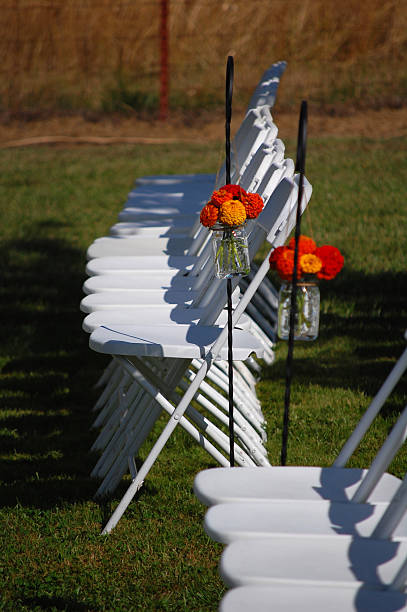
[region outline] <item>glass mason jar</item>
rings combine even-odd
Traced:
[[[297,286],[296,303],[296,309],[294,335],[294,340],[312,341],[318,337],[319,326],[320,296],[319,288],[316,283],[299,281]],[[278,317],[278,337],[283,340],[288,340],[289,336],[291,301],[292,284],[288,282],[283,282],[279,292]]]
[[[221,279],[228,278],[238,275],[243,276],[248,275],[250,271],[250,262],[247,235],[244,226],[232,227],[225,227],[217,225],[213,227],[212,244],[216,276]]]

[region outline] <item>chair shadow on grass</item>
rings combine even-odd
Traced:
[[[107,360],[89,352],[87,335],[81,330],[82,316],[79,310],[84,274],[85,254],[62,240],[46,238],[34,238],[3,243],[0,249],[0,267],[3,279],[0,317],[1,335],[0,414],[1,418],[0,437],[3,458],[0,464],[0,505],[13,506],[17,503],[42,507],[51,507],[61,501],[89,500],[93,495],[96,485],[89,477],[93,460],[89,452],[94,435],[90,428],[93,419],[91,410],[95,395],[92,389]],[[40,226],[38,236],[46,234]]]
[[[57,597],[37,596],[39,597],[25,598],[21,601],[25,606],[29,606],[32,610],[35,606],[39,606],[43,610],[62,610],[68,612],[74,612],[89,611],[89,606],[71,598],[67,599],[61,597]]]

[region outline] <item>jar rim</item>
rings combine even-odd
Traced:
[[[235,230],[240,228],[244,228],[245,224],[246,223],[230,226],[232,225],[225,225],[220,223],[216,223],[213,225],[208,227],[209,230],[214,231],[220,231]]]

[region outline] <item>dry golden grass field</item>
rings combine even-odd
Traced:
[[[370,0],[366,3],[355,0],[233,0],[168,0],[169,14],[170,101],[174,109],[216,109],[223,101],[225,60],[230,53],[235,57],[235,108],[243,108],[263,71],[274,61],[284,59],[289,63],[279,97],[279,107],[283,110],[295,110],[304,97],[318,110],[346,112],[350,108],[401,108],[407,100],[407,78],[405,66],[407,47],[407,2],[403,0]],[[0,0],[0,110],[4,122],[15,116],[29,118],[38,114],[83,112],[92,113],[146,109],[151,113],[156,108],[159,88],[160,51],[159,32],[161,0]]]

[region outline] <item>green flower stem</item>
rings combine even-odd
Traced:
[[[216,253],[215,259],[221,263],[229,265],[231,264],[234,270],[242,267],[241,259],[239,253],[236,241],[233,237],[229,238],[226,238],[222,240]],[[247,248],[247,245],[239,245],[243,248]]]

